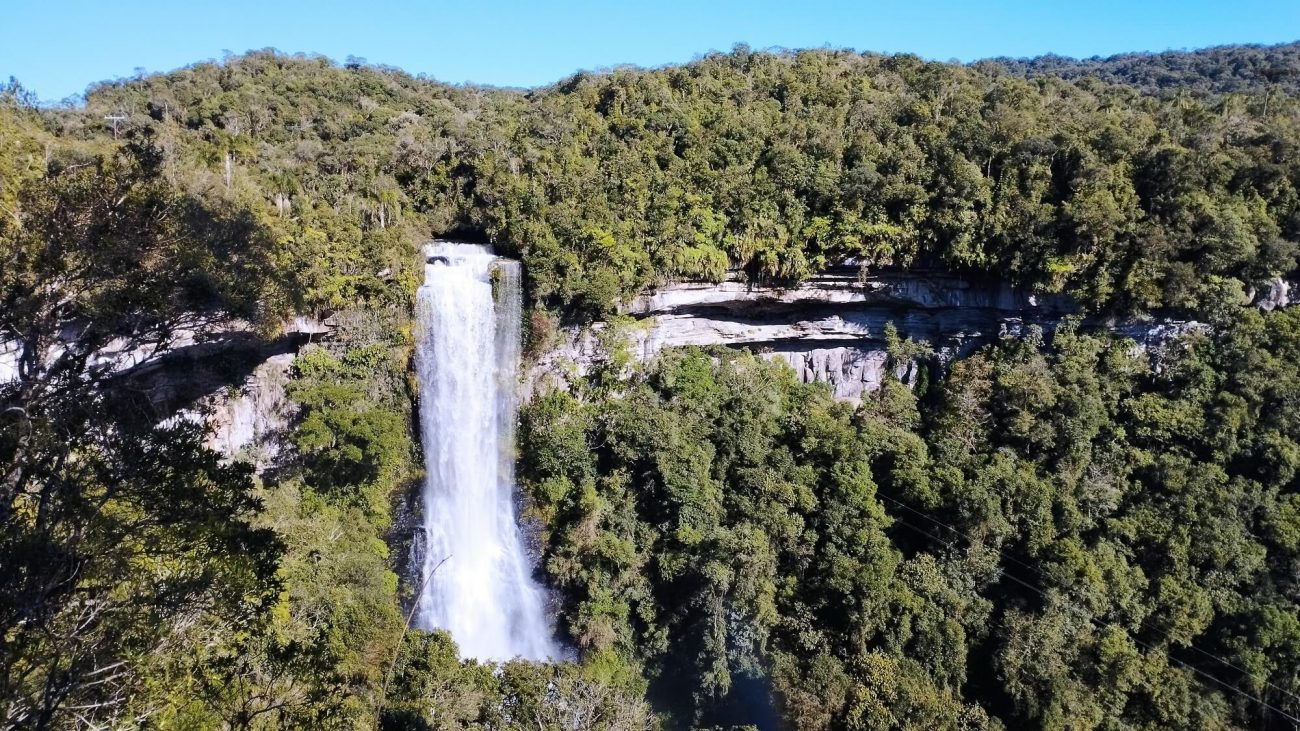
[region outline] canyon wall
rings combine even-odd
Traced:
[[[831,272],[796,286],[784,288],[753,286],[740,281],[670,284],[632,301],[621,311],[634,321],[619,328],[633,357],[644,362],[666,347],[723,346],[747,348],[764,358],[787,362],[803,382],[828,382],[837,398],[853,401],[880,386],[887,366],[885,327],[892,322],[899,336],[928,344],[943,361],[958,357],[1002,335],[1019,335],[1034,325],[1048,332],[1066,317],[1079,317],[1082,327],[1112,331],[1146,349],[1203,325],[1193,321],[1159,317],[1120,320],[1082,316],[1080,306],[1067,296],[1037,296],[1000,282],[967,279],[942,272],[885,273],[862,278],[854,271]],[[601,335],[611,326],[606,322],[585,327],[561,329],[557,343],[535,359],[525,380],[526,397],[587,372],[602,356]],[[1251,295],[1257,305],[1267,310],[1290,305],[1295,284],[1276,279],[1264,292]],[[910,364],[900,364],[899,378],[910,378]]]
[[[1079,316],[1080,307],[1067,296],[1037,296],[995,281],[972,280],[941,272],[884,273],[860,278],[855,271],[830,272],[793,287],[760,287],[737,281],[669,284],[627,303],[618,330],[633,358],[646,362],[665,347],[720,346],[746,348],[767,359],[785,361],[803,382],[826,381],[837,398],[854,402],[880,386],[887,372],[885,325],[892,323],[900,336],[927,343],[943,361],[954,359],[1004,334],[1017,335],[1034,325],[1050,332],[1064,317]],[[285,323],[279,336],[268,340],[238,326],[180,332],[165,350],[111,346],[92,361],[131,383],[163,418],[203,419],[210,427],[208,444],[222,453],[249,459],[261,469],[273,464],[281,449],[280,441],[296,410],[287,393],[289,370],[299,347],[315,338],[329,338],[334,322],[301,317]],[[529,361],[522,381],[525,399],[587,372],[605,356],[601,340],[612,325],[600,321],[585,327],[561,328],[555,339]],[[1203,325],[1194,321],[1157,317],[1123,320],[1083,317],[1082,327],[1112,331],[1145,350]],[[1277,279],[1249,295],[1256,306],[1266,311],[1294,305],[1300,283]],[[13,341],[0,341],[0,386],[16,379],[21,348]],[[906,382],[913,376],[911,364],[900,364],[897,375]]]
[[[275,337],[265,338],[243,322],[229,322],[211,326],[194,325],[177,329],[164,345],[135,343],[123,337],[91,355],[86,363],[95,376],[115,383],[136,396],[140,407],[153,410],[159,420],[180,419],[205,422],[209,427],[207,444],[223,454],[245,458],[261,469],[271,466],[281,450],[280,441],[296,410],[288,395],[289,369],[299,348],[313,339],[328,337],[334,326],[331,321],[299,316],[284,323]],[[0,387],[18,380],[22,346],[14,340],[0,342]],[[75,343],[76,332],[65,333],[52,351],[52,358]]]

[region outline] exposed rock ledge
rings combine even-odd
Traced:
[[[277,439],[292,419],[294,408],[287,395],[288,370],[299,347],[314,338],[329,336],[335,324],[329,319],[297,317],[284,323],[279,336],[267,340],[239,321],[212,327],[195,326],[177,330],[164,348],[129,345],[122,339],[93,354],[88,363],[116,381],[129,381],[131,388],[162,419],[199,419],[209,424],[208,445],[224,454],[246,456],[260,469],[271,465],[281,449]],[[1,341],[0,346],[0,387],[17,379],[22,346],[14,341]],[[70,332],[64,339],[69,342],[76,337]]]
[[[956,357],[1002,334],[1018,334],[1034,324],[1050,331],[1064,317],[1080,312],[1077,304],[1066,296],[1037,296],[997,282],[979,282],[941,273],[896,273],[860,278],[854,272],[828,274],[792,288],[755,287],[739,281],[673,284],[636,299],[623,311],[638,321],[626,334],[633,356],[646,361],[665,347],[719,345],[748,348],[765,358],[787,362],[803,382],[827,381],[837,398],[855,401],[881,385],[886,368],[885,326],[892,322],[900,335],[929,343],[943,359]],[[600,322],[588,328],[563,330],[560,344],[530,365],[525,381],[525,398],[566,379],[565,373],[585,374],[601,356],[598,334],[608,326]],[[1203,325],[1190,321],[1150,318],[1130,321],[1087,320],[1086,327],[1103,328],[1133,339],[1143,349]],[[1278,279],[1255,302],[1265,310],[1289,306],[1297,285]]]
[[[178,417],[204,421],[208,427],[207,445],[223,454],[248,460],[259,470],[273,466],[282,451],[281,439],[297,411],[287,392],[290,368],[299,349],[307,342],[330,336],[334,327],[333,320],[298,317],[286,323],[280,336],[269,341],[254,341],[208,353],[171,352],[142,376],[149,385],[149,399],[160,405],[163,413],[176,413]]]

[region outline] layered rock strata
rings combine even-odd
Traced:
[[[740,281],[671,284],[636,299],[622,310],[636,321],[621,334],[634,357],[645,362],[665,347],[722,346],[746,348],[765,358],[787,362],[803,382],[828,382],[837,398],[854,401],[881,385],[887,365],[885,329],[892,323],[899,336],[926,343],[944,360],[960,356],[1002,335],[1019,335],[1034,325],[1049,332],[1067,317],[1080,317],[1081,307],[1067,296],[1038,296],[1000,282],[965,279],[945,273],[886,273],[862,278],[853,272],[834,272],[788,288],[753,286]],[[559,344],[539,357],[530,369],[525,389],[527,396],[588,371],[603,355],[601,335],[610,325],[598,323],[585,328],[562,330]],[[1108,330],[1134,340],[1138,347],[1149,348],[1202,325],[1196,322],[1169,318],[1147,318],[1121,321],[1081,317],[1083,327]],[[1278,279],[1255,302],[1264,309],[1289,306],[1293,285]],[[906,379],[911,369],[902,363],[899,376]]]

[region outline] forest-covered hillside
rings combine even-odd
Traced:
[[[952,64],[835,50],[711,53],[685,65],[580,74],[531,91],[451,86],[394,69],[263,51],[92,87],[77,106],[40,108],[16,81],[0,92],[0,345],[21,347],[13,379],[0,383],[0,725],[6,728],[681,728],[1294,728],[1300,705],[1300,310],[1253,308],[1252,293],[1296,275],[1300,259],[1300,45],[1067,61],[1057,58]],[[524,260],[534,351],[552,327],[611,317],[630,296],[675,278],[793,284],[829,267],[940,269],[1073,298],[1099,318],[1168,314],[1207,324],[1153,353],[1073,321],[942,363],[924,344],[892,337],[891,358],[923,376],[887,382],[857,408],[744,352],[671,350],[647,365],[632,362],[609,327],[600,368],[527,406],[519,445],[521,485],[569,661],[546,665],[461,663],[448,635],[406,629],[409,593],[401,520],[422,462],[412,430],[411,319],[422,241],[441,234],[487,241]],[[270,339],[293,313],[334,316],[335,333],[298,351],[287,390],[298,408],[276,468],[260,472],[210,451],[198,426],[168,417],[98,355],[127,346],[166,350],[189,332],[248,327]]]
[[[741,48],[678,67],[583,74],[528,92],[448,86],[391,70],[260,52],[164,74],[90,88],[83,108],[43,113],[39,124],[68,142],[106,138],[105,115],[123,115],[119,134],[161,150],[170,180],[193,195],[239,204],[254,213],[266,229],[301,307],[329,308],[385,289],[379,270],[399,279],[410,257],[397,252],[405,232],[458,231],[484,236],[526,258],[535,300],[585,315],[607,312],[616,299],[667,276],[720,278],[729,265],[743,267],[756,279],[791,281],[848,259],[870,267],[931,265],[996,274],[1047,291],[1071,290],[1097,310],[1193,309],[1211,304],[1222,286],[1249,285],[1294,268],[1297,238],[1296,95],[1280,79],[1297,66],[1294,45],[1269,49],[1243,48],[1055,66],[1051,60],[954,65],[836,51],[764,53]],[[1152,89],[1147,77],[1159,73],[1178,80]],[[1210,82],[1224,75],[1236,79],[1226,94]]]
[[[1300,44],[1291,43],[1274,46],[1225,46],[1189,52],[1137,53],[1121,54],[1105,58],[1074,59],[1051,55],[1027,59],[997,58],[991,62],[1021,76],[1031,77],[1044,75],[1074,80],[1092,76],[1103,81],[1134,86],[1146,93],[1176,95],[1182,93],[1202,94],[1249,93],[1265,90],[1279,94],[1294,94],[1300,90]]]

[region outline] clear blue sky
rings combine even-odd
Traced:
[[[1131,51],[1193,48],[1231,43],[1278,43],[1300,39],[1300,0],[983,0],[860,0],[856,2],[697,1],[579,2],[432,0],[416,1],[188,0],[0,0],[0,79],[13,75],[48,102],[82,91],[93,81],[132,75],[137,68],[161,72],[233,52],[269,47],[283,51],[320,53],[341,61],[350,54],[447,81],[526,86],[548,83],[580,69],[595,69],[625,63],[649,66],[685,61],[708,50],[727,50],[740,41],[757,48],[829,46],[888,52],[911,52],[937,60],[1036,55],[1049,52],[1079,57]]]

